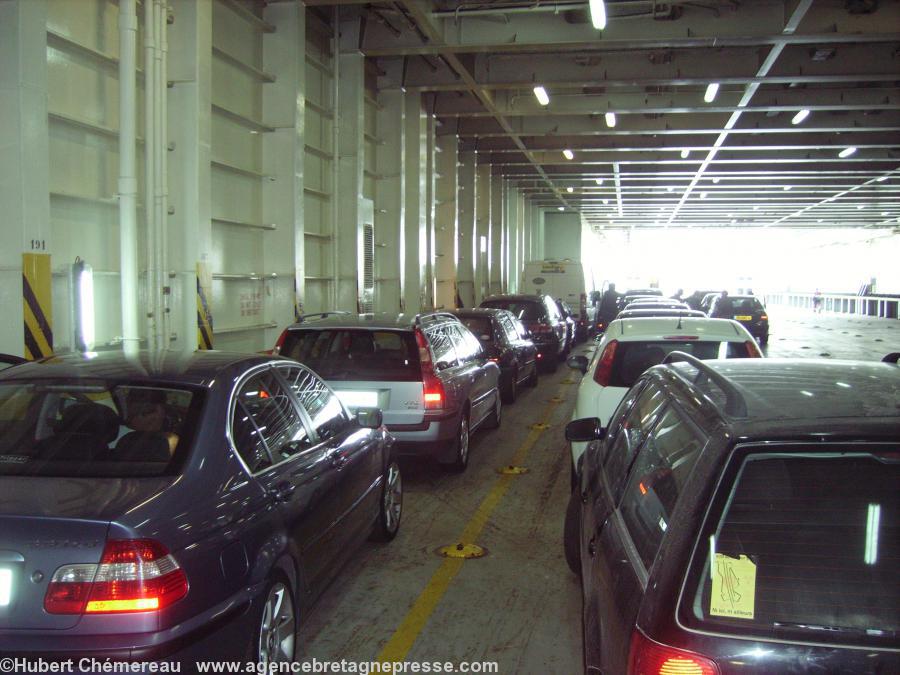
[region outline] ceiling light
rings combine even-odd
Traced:
[[[674,187],[672,186],[668,186],[666,189],[667,192],[672,192],[674,189]]]
[[[719,84],[714,82],[708,85],[704,97],[704,101],[708,103],[713,102],[718,92]]]
[[[877,182],[884,182],[887,180],[888,176],[884,175],[886,176],[882,176],[876,179]]]
[[[817,219],[817,223],[822,223],[823,221],[823,219]]]
[[[792,188],[792,186],[784,186],[783,189],[783,191],[790,191]]]
[[[713,184],[718,184],[720,181],[720,179],[716,177],[712,179]]]
[[[732,225],[735,225],[737,221],[734,219],[732,219],[731,222]]]
[[[616,116],[614,112],[606,112],[605,115],[605,120],[608,127],[612,128],[616,126]]]
[[[601,186],[603,184],[604,180],[603,178],[597,178],[596,177],[595,182],[598,186]]]
[[[564,211],[564,207],[562,206],[557,207],[558,209],[558,211]]]
[[[602,198],[602,203],[605,205],[607,205],[609,201],[608,199],[604,198],[603,200]]]
[[[857,147],[848,147],[843,150],[839,153],[839,157],[844,158],[848,157],[853,154],[857,151]]]
[[[707,192],[701,192],[700,194],[700,198],[702,199],[706,199],[708,194]]]
[[[858,205],[857,208],[857,210],[861,210],[865,208],[865,206],[863,205]]]
[[[759,206],[757,205],[756,204],[753,208],[754,211],[758,211],[759,210]]]
[[[574,157],[574,153],[569,149],[565,149],[563,152],[564,157],[568,160],[572,160]]]
[[[606,10],[604,0],[590,0],[589,3],[591,19],[594,28],[598,30],[602,30],[606,27],[607,21]]]
[[[809,116],[810,112],[808,109],[802,109],[796,113],[792,120],[792,124],[797,125],[801,123]]]
[[[544,106],[548,105],[550,100],[549,96],[544,87],[539,85],[534,87],[533,90],[535,96],[540,104],[540,105]]]
[[[689,157],[690,151],[689,149],[684,149],[682,150],[681,151],[681,158],[685,159]]]
[[[888,214],[888,212],[881,212],[881,216],[887,216]]]
[[[574,188],[570,186],[571,187],[567,187],[566,189],[568,193],[572,193],[574,192]]]

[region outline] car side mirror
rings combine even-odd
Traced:
[[[567,366],[571,368],[579,371],[583,374],[586,374],[588,368],[589,362],[586,356],[580,355],[569,356],[566,362]]]
[[[356,420],[360,427],[371,429],[377,429],[381,427],[383,423],[383,414],[380,408],[360,408],[356,414]]]
[[[565,432],[566,441],[588,442],[605,438],[606,430],[602,425],[599,418],[593,417],[578,419],[570,422],[566,425]]]

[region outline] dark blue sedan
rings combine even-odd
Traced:
[[[145,660],[237,659],[265,663],[294,659],[297,622],[348,554],[367,536],[390,541],[399,529],[403,488],[392,442],[377,410],[363,410],[352,418],[328,386],[306,366],[278,357],[208,352],[127,357],[119,353],[57,357],[0,372],[0,654]]]

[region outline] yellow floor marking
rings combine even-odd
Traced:
[[[434,574],[388,642],[377,657],[378,662],[396,662],[404,660],[433,612],[446,592],[451,582],[466,562],[459,558],[446,558]],[[474,543],[481,534],[491,515],[502,499],[515,476],[505,474],[499,476],[493,486],[471,518],[460,536],[455,540],[464,543]],[[540,428],[531,430],[525,440],[516,451],[508,464],[516,466],[522,464],[527,454],[542,435],[553,412],[558,404],[553,400],[544,414]]]

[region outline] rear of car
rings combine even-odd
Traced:
[[[547,295],[561,300],[572,308],[571,314],[577,325],[583,325],[586,330],[591,320],[589,316],[587,288],[583,266],[581,262],[569,260],[526,261],[523,269],[520,289],[524,293]]]
[[[737,322],[726,320],[682,317],[664,318],[655,317],[618,320],[611,323],[597,349],[579,386],[571,420],[597,416],[605,426],[628,390],[645,370],[660,363],[672,351],[682,351],[701,359],[754,358],[762,355],[751,335]],[[573,471],[586,446],[584,442],[573,442],[571,446]]]
[[[753,337],[759,340],[762,345],[767,344],[769,336],[769,329],[768,314],[764,306],[757,296],[749,295],[728,296],[732,306],[731,318],[741,323]],[[711,312],[716,312],[716,305],[722,301],[720,297],[713,301]]]
[[[546,370],[554,370],[565,352],[567,341],[567,331],[565,322],[561,316],[554,300],[548,296],[532,295],[509,295],[507,296],[493,296],[486,299],[479,306],[483,308],[503,309],[511,312],[528,330],[531,338],[538,350],[537,358],[540,365]]]

